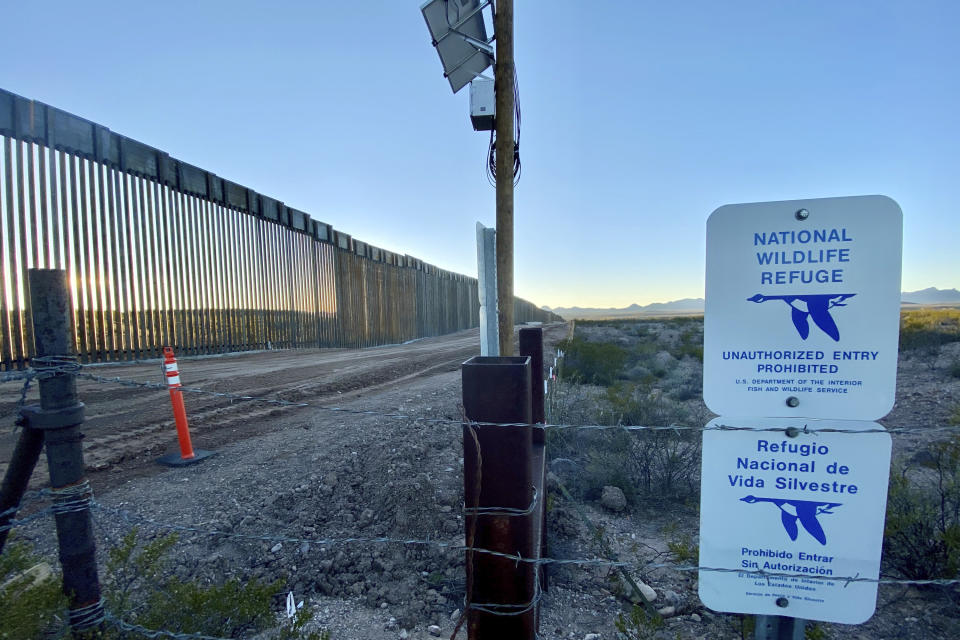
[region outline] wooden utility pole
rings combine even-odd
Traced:
[[[513,254],[514,238],[514,129],[515,93],[513,30],[513,0],[497,0],[494,18],[494,32],[496,36],[495,86],[496,130],[496,243],[498,315],[500,356],[513,356],[514,294],[513,278],[514,266]]]

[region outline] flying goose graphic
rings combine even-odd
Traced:
[[[747,495],[739,500],[752,504],[759,502],[769,502],[774,504],[781,510],[781,521],[786,532],[792,540],[796,540],[798,536],[798,520],[807,532],[823,545],[826,545],[826,535],[817,518],[820,514],[832,514],[835,507],[839,507],[843,503],[835,503],[758,497]]]
[[[769,300],[783,300],[791,309],[793,323],[802,339],[806,340],[810,332],[808,319],[812,319],[815,324],[825,333],[833,339],[839,342],[839,330],[829,310],[835,307],[847,306],[844,301],[857,294],[827,294],[805,295],[779,295],[767,296],[759,293],[747,299],[758,304]]]

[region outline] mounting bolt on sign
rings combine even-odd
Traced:
[[[181,388],[178,365],[176,361],[172,347],[163,347],[164,358],[163,367],[172,403],[180,450],[180,454],[172,453],[161,457],[156,460],[159,464],[167,466],[184,466],[198,462],[213,455],[213,451],[198,450],[194,451],[192,445]]]

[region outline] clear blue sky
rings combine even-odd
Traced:
[[[960,2],[943,1],[553,2],[517,0],[516,53],[522,111],[523,176],[516,193],[516,292],[539,305],[619,306],[703,295],[705,220],[715,208],[727,203],[881,193],[895,198],[904,210],[903,290],[960,286]],[[451,94],[419,10],[420,0],[351,2],[5,2],[0,87],[63,108],[283,201],[374,245],[415,255],[444,268],[476,275],[474,222],[494,225],[494,192],[483,175],[488,134],[473,132],[468,121],[468,89]]]

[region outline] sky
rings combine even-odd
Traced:
[[[704,295],[705,229],[709,213],[723,204],[884,193],[898,202],[904,213],[903,290],[960,287],[960,116],[960,4],[951,0],[596,2],[516,0],[515,52],[520,98],[522,176],[515,193],[515,293],[541,306],[621,307]],[[495,193],[484,175],[489,134],[470,128],[468,88],[452,94],[420,11],[420,1],[315,2],[54,2],[4,2],[0,60],[0,88],[64,109],[279,200],[364,241],[461,273],[476,276],[476,221],[495,226]]]

